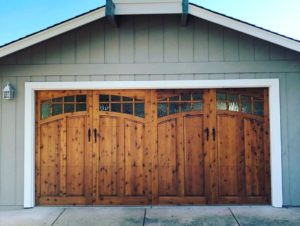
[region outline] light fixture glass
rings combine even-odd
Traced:
[[[7,83],[3,89],[2,93],[3,95],[3,99],[6,100],[10,100],[14,99],[15,95],[15,90],[13,86],[9,83]]]

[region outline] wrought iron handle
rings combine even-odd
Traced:
[[[89,127],[88,132],[88,142],[90,142],[91,134],[91,129]]]
[[[97,129],[95,127],[94,132],[94,141],[97,142]]]
[[[216,136],[216,132],[215,128],[212,129],[213,137],[213,141],[215,141]]]
[[[207,142],[209,139],[209,129],[207,127],[204,131],[206,132]]]

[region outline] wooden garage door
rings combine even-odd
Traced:
[[[270,202],[270,177],[268,119],[268,89],[211,89],[209,90],[141,90],[69,91],[37,92],[36,191],[36,200],[38,204],[63,204],[67,205],[78,204],[221,204],[231,203],[244,204],[249,203],[264,204]]]

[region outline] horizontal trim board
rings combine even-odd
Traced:
[[[124,75],[137,74],[141,75],[156,74],[186,74],[209,73],[279,73],[300,72],[300,62],[296,61],[266,61],[256,62],[250,61],[252,62],[214,62],[192,63],[167,63],[145,64],[62,64],[40,65],[4,65],[0,66],[0,71],[2,75],[9,76],[32,76],[70,75]]]

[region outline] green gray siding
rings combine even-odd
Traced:
[[[300,205],[300,148],[300,122],[300,53],[295,52],[240,33],[193,17],[189,18],[188,26],[184,27],[180,26],[180,15],[154,16],[121,16],[120,21],[120,28],[115,28],[104,19],[95,22],[0,59],[0,82],[1,88],[7,80],[17,88],[17,96],[15,101],[5,101],[0,98],[0,205],[23,205],[24,113],[24,82],[59,81],[112,81],[169,80],[233,79],[280,78],[283,174],[284,205]]]

